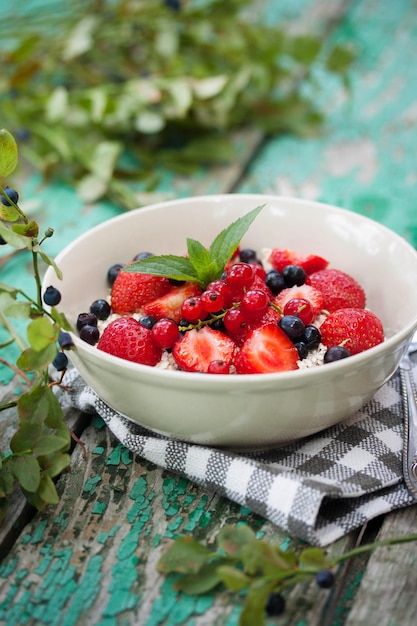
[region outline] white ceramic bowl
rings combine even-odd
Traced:
[[[361,283],[367,293],[367,306],[381,318],[386,332],[386,342],[367,351],[332,364],[311,369],[272,374],[248,375],[210,375],[162,370],[125,361],[102,352],[82,341],[74,334],[75,349],[68,354],[84,379],[108,405],[138,423],[156,432],[189,442],[212,445],[246,447],[270,446],[301,438],[333,425],[358,410],[395,371],[417,324],[417,252],[401,237],[379,224],[355,213],[319,203],[266,195],[233,194],[196,197],[165,202],[120,215],[92,229],[64,249],[55,260],[63,272],[63,282],[58,281],[52,268],[47,269],[43,287],[53,284],[63,293],[60,307],[74,325],[78,314],[87,310],[93,300],[107,295],[106,275],[108,267],[117,262],[129,262],[137,252],[184,254],[186,237],[192,237],[208,245],[223,228],[258,205],[265,205],[242,241],[242,245],[259,250],[264,247],[283,247],[305,253],[316,253],[328,259],[331,266],[349,273]]]

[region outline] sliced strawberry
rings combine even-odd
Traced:
[[[323,310],[324,300],[322,293],[317,289],[309,285],[305,284],[300,286],[295,286],[283,290],[274,298],[273,303],[283,311],[286,303],[293,299],[303,299],[309,301],[311,305],[314,318]]]
[[[121,271],[116,278],[111,291],[111,306],[114,313],[123,315],[136,312],[142,309],[144,304],[161,296],[170,290],[171,286],[167,278],[145,274]]]
[[[179,323],[181,316],[181,308],[183,303],[187,298],[201,295],[202,291],[200,287],[197,283],[187,282],[182,285],[176,286],[172,286],[170,291],[164,295],[147,303],[143,306],[143,310],[146,315],[152,315],[157,319],[168,318],[172,319],[177,323]]]
[[[151,338],[151,331],[143,326],[134,318],[125,316],[114,320],[107,325],[102,334],[97,345],[97,348],[112,355],[126,360],[151,366],[155,366],[161,360],[162,350],[156,347]]]
[[[180,369],[189,372],[202,372],[207,373],[211,363],[215,361],[222,361],[230,366],[233,360],[236,346],[233,340],[222,333],[222,332],[211,329],[209,326],[205,326],[199,330],[194,329],[187,331],[179,341],[173,347],[172,354]]]
[[[364,290],[354,278],[347,274],[337,269],[325,269],[314,273],[307,277],[306,284],[318,289],[323,294],[324,300],[323,306],[327,311],[332,312],[342,308],[365,308],[366,298]]]
[[[267,324],[251,331],[242,346],[240,350],[235,357],[235,366],[238,373],[243,374],[270,373],[286,371],[298,369],[298,352],[294,345],[284,332],[275,324]]]
[[[306,255],[302,255],[296,252],[288,250],[288,249],[274,248],[270,254],[269,261],[273,268],[281,272],[286,265],[297,265],[302,267],[307,274],[318,271],[327,267],[328,261],[322,257],[314,254]]]
[[[351,354],[356,354],[368,349],[383,342],[384,338],[384,331],[382,322],[377,316],[368,310],[359,308],[344,308],[331,313],[320,326],[320,331],[323,344],[328,348],[341,345],[349,350]]]

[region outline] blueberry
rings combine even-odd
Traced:
[[[288,287],[304,285],[306,278],[306,274],[303,268],[299,266],[295,265],[289,265],[284,267],[282,272],[285,282]]]
[[[80,330],[79,335],[82,340],[89,344],[94,345],[98,342],[100,334],[97,327],[89,324],[85,324]]]
[[[280,272],[274,269],[270,269],[272,270],[268,270],[265,279],[265,283],[274,295],[276,295],[285,288],[288,287],[283,276]]]
[[[258,259],[257,258],[257,254],[255,250],[248,248],[246,248],[241,250],[239,254],[239,258],[240,262],[247,263],[257,263]]]
[[[280,320],[278,324],[279,326],[286,334],[292,341],[296,341],[303,336],[305,330],[305,326],[301,319],[294,315],[284,315]]]
[[[58,352],[55,358],[51,364],[55,367],[57,371],[62,371],[66,369],[68,365],[68,358],[64,352]]]
[[[117,276],[123,268],[125,265],[121,263],[116,263],[109,268],[107,274],[107,281],[110,286],[112,286],[113,285],[115,281]]]
[[[302,341],[298,341],[294,343],[294,344],[298,352],[299,358],[301,360],[305,359],[308,355],[308,350],[306,344]]]
[[[225,333],[225,327],[223,319],[218,319],[211,323],[210,325],[213,330],[216,330]]]
[[[306,345],[308,350],[310,351],[314,350],[318,347],[321,342],[321,334],[319,330],[316,326],[312,325],[306,325],[304,333],[302,340]]]
[[[179,0],[164,0],[165,4],[168,8],[176,11],[180,10],[181,6],[181,1]]]
[[[87,325],[92,326],[97,326],[97,320],[98,322],[96,315],[90,312],[86,312],[84,313],[80,313],[77,318],[76,327],[79,331],[85,326]]]
[[[43,300],[46,305],[50,306],[54,306],[58,305],[61,300],[61,294],[58,289],[52,286],[48,286],[45,291],[43,295]]]
[[[146,259],[154,256],[154,254],[149,252],[141,252],[134,256],[133,261],[138,261]]]
[[[10,203],[9,199],[15,204],[19,203],[18,202],[19,196],[17,191],[11,188],[7,187],[4,188],[5,193],[8,197],[7,199],[6,196],[2,194],[1,197],[1,201],[3,205],[7,206],[11,206],[11,201]]]
[[[332,587],[334,583],[335,579],[334,574],[330,571],[326,569],[319,571],[316,576],[316,582],[319,587],[328,589]]]
[[[271,593],[268,597],[265,609],[268,616],[279,616],[284,612],[285,608],[285,601],[284,597],[280,594],[275,592],[276,593]]]
[[[328,348],[324,356],[324,363],[329,363],[333,362],[349,357],[351,353],[348,349],[342,346],[335,346]]]
[[[152,328],[155,324],[157,320],[154,316],[150,315],[145,315],[139,319],[140,324],[144,327],[150,330],[152,329]]]
[[[74,345],[72,339],[71,335],[69,333],[61,330],[58,338],[58,342],[62,349],[69,349]]]
[[[100,320],[106,320],[109,316],[111,311],[111,307],[107,301],[103,299],[98,299],[93,302],[90,306],[90,312],[96,316]]]
[[[7,243],[5,239],[0,235],[0,245],[6,245]]]

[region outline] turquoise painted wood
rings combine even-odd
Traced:
[[[89,452],[85,460],[79,447],[73,452],[71,473],[63,475],[58,482],[60,503],[41,514],[26,515],[18,501],[6,533],[0,536],[5,553],[0,564],[0,623],[11,625],[188,626],[237,626],[243,599],[224,595],[193,598],[176,593],[171,582],[157,575],[155,565],[170,539],[185,532],[200,540],[212,541],[219,528],[226,523],[246,523],[259,533],[287,548],[298,543],[249,511],[154,466],[136,459],[111,436],[100,420],[77,416],[77,425]],[[317,138],[273,137],[260,144],[258,134],[237,137],[236,165],[222,170],[203,171],[192,180],[173,180],[168,174],[159,191],[180,195],[224,191],[263,192],[312,198],[346,207],[377,219],[417,245],[417,221],[415,207],[417,173],[415,156],[417,84],[414,76],[417,65],[417,33],[416,4],[411,0],[357,0],[326,2],[319,0],[272,0],[258,3],[268,21],[290,20],[294,27],[306,23],[340,42],[351,41],[360,52],[351,77],[351,94],[346,94],[318,69],[319,96],[328,114],[325,132]],[[416,615],[415,574],[417,546],[410,544],[380,551],[339,571],[333,592],[319,590],[314,584],[296,587],[288,596],[286,616],[276,623],[297,626],[373,626],[412,626]],[[57,229],[47,252],[55,254],[81,232],[121,211],[117,207],[102,203],[93,207],[83,207],[73,190],[56,181],[44,187],[37,176],[31,176],[22,187],[22,198],[28,202],[35,197],[39,203],[31,209],[39,220]],[[382,538],[415,531],[416,506],[371,523],[361,539]],[[30,280],[25,271],[28,259],[19,254],[1,267],[1,280],[27,286]],[[356,532],[330,547],[335,554],[355,544],[359,537]],[[4,369],[0,371],[1,390],[12,394],[16,384]],[[19,534],[12,530],[22,520]]]

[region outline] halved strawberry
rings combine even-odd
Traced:
[[[365,292],[359,283],[351,276],[337,269],[325,269],[314,273],[307,277],[306,284],[318,289],[323,294],[324,300],[324,308],[330,312],[336,311],[337,309],[349,307],[350,308],[364,308],[366,301]]]
[[[104,330],[97,345],[97,348],[112,355],[126,360],[151,366],[155,366],[161,360],[162,350],[155,345],[151,337],[151,331],[140,324],[138,321],[131,317],[124,316],[116,319],[109,323]]]
[[[287,249],[274,248],[270,254],[269,261],[273,268],[281,272],[288,265],[294,265],[301,266],[308,275],[325,268],[328,266],[328,261],[322,257],[315,254],[303,255]]]
[[[239,374],[246,374],[269,373],[286,371],[298,369],[298,363],[299,357],[298,352],[294,345],[284,332],[275,324],[267,324],[251,331],[247,337],[239,351],[235,357],[235,365],[236,369]]]
[[[351,354],[356,354],[368,349],[383,342],[384,338],[384,331],[382,322],[375,314],[368,310],[359,308],[343,308],[331,313],[320,326],[320,330],[322,342],[327,348],[331,347],[341,345],[349,350]]]
[[[207,373],[210,364],[215,361],[222,361],[230,366],[233,360],[236,346],[233,340],[222,333],[222,332],[211,329],[209,326],[205,326],[199,330],[194,329],[187,331],[179,341],[173,347],[172,354],[180,369],[189,372],[202,372]]]
[[[181,308],[183,303],[187,298],[201,295],[202,291],[200,287],[197,283],[187,282],[182,285],[176,286],[172,286],[168,293],[147,303],[143,306],[143,310],[146,315],[152,315],[157,319],[168,318],[173,319],[177,324],[181,318]]]
[[[283,311],[286,303],[293,299],[298,298],[304,299],[309,301],[311,305],[314,318],[323,310],[324,300],[322,293],[317,289],[309,285],[305,284],[300,286],[295,286],[283,290],[274,298],[273,303],[279,307]]]
[[[111,290],[111,306],[114,313],[122,315],[136,312],[142,309],[144,304],[161,296],[170,290],[171,286],[167,278],[145,274],[121,271],[117,276]]]

